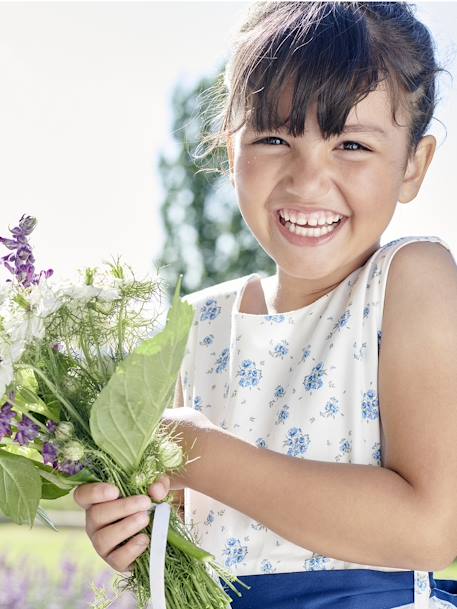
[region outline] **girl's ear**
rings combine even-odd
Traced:
[[[407,166],[403,180],[400,188],[398,200],[402,203],[407,203],[414,199],[419,191],[421,185],[434,154],[436,146],[436,138],[432,135],[428,135],[421,138],[414,156],[408,160]]]

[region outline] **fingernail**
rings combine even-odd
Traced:
[[[155,483],[153,486],[154,490],[154,496],[158,499],[163,499],[166,495],[166,489],[162,482],[161,484],[159,481],[159,483]]]
[[[149,539],[145,537],[144,537],[137,539],[137,544],[141,546],[147,546],[149,543]]]

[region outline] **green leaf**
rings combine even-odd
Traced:
[[[0,509],[6,516],[18,524],[28,523],[32,529],[41,495],[41,481],[40,476],[32,461],[19,455],[12,454],[0,449]]]
[[[114,460],[128,474],[136,469],[165,409],[171,407],[177,378],[184,355],[188,337],[195,313],[194,307],[180,299],[179,294],[182,275],[180,276],[176,288],[172,304],[169,310],[165,327],[160,333],[142,343],[125,359],[120,363],[92,406],[90,418],[90,427],[93,439],[99,447],[110,455]]]
[[[42,486],[41,499],[45,499],[50,500],[58,498],[66,495],[72,490],[68,488],[64,489],[60,488],[52,482],[48,480],[42,475]]]
[[[42,464],[36,464],[41,477],[51,483],[56,487],[65,491],[65,494],[74,488],[84,483],[91,482],[101,482],[98,478],[86,469],[84,469],[72,476],[65,475],[50,468],[50,466]]]
[[[52,529],[56,532],[58,532],[58,530],[43,508],[40,507],[42,506],[38,506],[37,511],[37,515],[42,521],[45,525]]]
[[[58,418],[55,417],[55,412],[49,408],[44,401],[40,398],[28,387],[18,384],[16,386],[16,393],[14,401],[14,408],[18,411],[22,413],[34,412],[42,414],[51,420],[58,421]]]

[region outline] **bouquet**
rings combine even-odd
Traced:
[[[131,268],[117,260],[106,264],[105,269],[87,268],[76,281],[54,282],[52,269],[35,273],[33,253],[28,239],[36,225],[36,218],[23,215],[17,227],[11,228],[12,238],[0,237],[0,242],[11,251],[0,260],[12,275],[0,289],[0,510],[15,523],[32,525],[37,516],[54,531],[58,531],[39,503],[41,499],[54,499],[67,494],[78,485],[88,482],[108,482],[117,486],[122,497],[146,493],[149,486],[164,475],[182,472],[190,461],[179,443],[179,434],[160,424],[164,410],[172,405],[174,390],[195,311],[191,305],[180,300],[180,274],[164,330],[153,335],[156,320],[144,312],[153,296],[160,295],[160,282],[155,280],[137,280]],[[135,593],[139,609],[144,609],[151,602],[154,609],[224,609],[232,600],[222,588],[219,577],[240,597],[232,581],[250,588],[217,563],[213,555],[198,546],[168,496],[164,501],[154,504],[147,532],[151,540],[148,549],[136,559],[130,576],[118,576],[114,584],[118,596],[126,589]],[[112,603],[104,591],[95,589],[94,609],[104,609]]]

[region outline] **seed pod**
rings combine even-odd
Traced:
[[[83,457],[85,452],[84,447],[80,442],[76,441],[69,441],[63,448],[62,454],[64,459],[75,462],[80,461]]]
[[[55,437],[60,440],[64,440],[69,439],[73,435],[74,431],[74,425],[68,421],[64,421],[59,423],[55,431]]]
[[[159,457],[160,461],[165,469],[168,470],[179,468],[183,462],[183,452],[181,446],[174,442],[170,440],[165,440],[160,443],[159,449]]]

